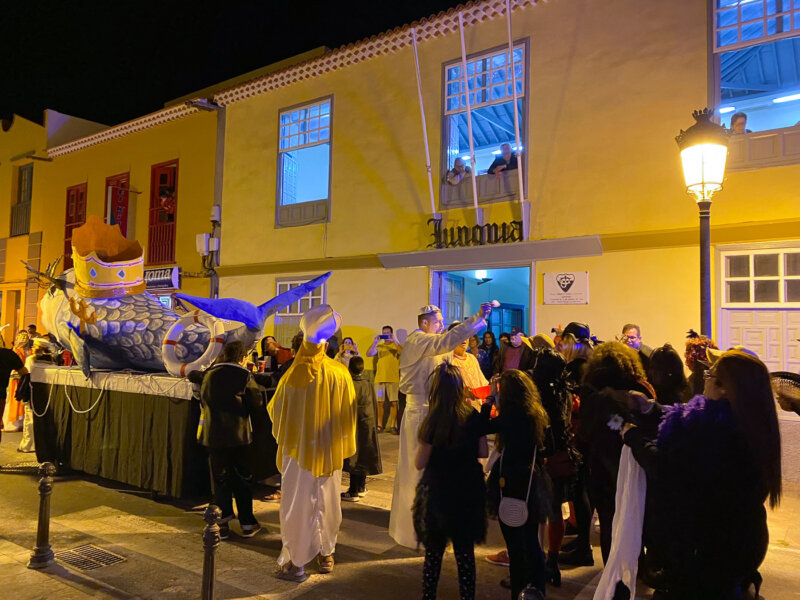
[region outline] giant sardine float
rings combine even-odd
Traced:
[[[261,337],[266,319],[281,309],[295,302],[323,283],[331,274],[327,273],[280,295],[259,306],[237,299],[211,299],[179,294],[174,296],[193,305],[199,309],[182,316],[165,306],[145,290],[143,274],[143,250],[138,242],[125,239],[117,226],[105,225],[96,215],[90,215],[85,224],[73,231],[73,267],[56,277],[50,268],[47,273],[36,273],[40,278],[48,281],[51,286],[40,302],[43,326],[72,354],[85,375],[89,378],[91,369],[129,370],[151,372],[167,371],[174,375],[186,375],[190,370],[208,367],[228,341],[240,340],[248,347]]]

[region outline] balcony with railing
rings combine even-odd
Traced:
[[[149,232],[147,260],[146,261],[148,265],[154,265],[171,264],[175,262],[175,221],[151,224]]]
[[[30,222],[31,202],[20,202],[11,206],[10,233],[10,237],[29,234],[30,228]]]
[[[729,142],[729,151],[727,163],[727,172],[733,172],[744,171],[769,167],[800,164],[800,126],[792,126],[783,128],[760,131],[745,134],[731,135]]]
[[[502,171],[499,177],[487,174],[477,176],[476,180],[479,204],[486,204],[495,202],[514,201],[519,199],[519,176],[516,170]],[[441,189],[441,208],[451,208],[469,206],[473,205],[473,189],[470,177],[465,177],[460,183],[453,185],[444,182]]]

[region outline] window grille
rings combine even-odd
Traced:
[[[312,308],[320,305],[324,303],[326,284],[325,283],[313,290],[294,303],[280,310],[277,314],[281,317],[285,317],[300,316]],[[306,283],[307,279],[301,279],[299,280],[285,280],[277,282],[277,294],[281,294],[297,287],[302,284]]]
[[[286,150],[303,148],[327,142],[330,137],[331,100],[320,102],[304,106],[300,108],[294,108],[280,113],[280,136],[279,147],[282,152]]]
[[[757,45],[768,41],[800,35],[800,0],[715,0],[714,9],[714,40],[715,52],[722,52]]]
[[[722,257],[722,306],[731,308],[748,306],[762,308],[793,306],[800,306],[800,248],[789,248],[785,249],[772,249],[744,252],[725,252]]]
[[[506,102],[513,98],[511,66],[508,59],[508,49],[486,53],[467,61],[467,83],[469,88],[471,109]],[[446,66],[444,87],[445,101],[445,114],[451,114],[466,110],[466,100],[462,75],[462,66],[460,61],[455,61]],[[525,88],[524,59],[524,46],[515,46],[513,53],[513,63],[518,97],[523,97]]]

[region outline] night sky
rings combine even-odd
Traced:
[[[9,118],[15,113],[39,123],[46,108],[111,125],[160,109],[164,102],[322,45],[332,49],[459,5],[454,0],[284,1],[199,0],[195,1],[153,0],[127,1],[41,0],[0,4],[0,118]]]

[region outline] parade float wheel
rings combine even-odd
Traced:
[[[223,322],[199,310],[195,310],[180,317],[172,324],[166,333],[162,345],[162,358],[167,370],[171,375],[184,377],[193,370],[203,370],[211,365],[221,352],[225,342],[225,335]],[[207,349],[197,360],[187,363],[183,363],[177,358],[175,348],[186,326],[196,323],[204,326],[210,331],[210,340]]]

